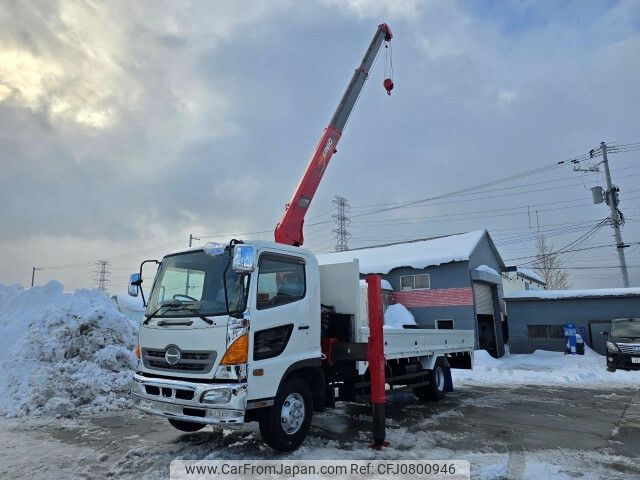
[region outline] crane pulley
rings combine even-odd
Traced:
[[[284,213],[274,232],[276,242],[289,245],[300,246],[304,243],[303,230],[304,218],[330,160],[342,135],[343,130],[354,107],[376,57],[385,42],[385,76],[387,76],[387,59],[389,64],[389,76],[384,80],[383,85],[389,95],[393,89],[391,51],[388,44],[393,37],[388,24],[379,25],[359,67],[355,71],[349,84],[329,124],[325,130],[290,201],[287,205]]]

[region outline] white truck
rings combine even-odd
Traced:
[[[335,400],[365,400],[370,390],[366,351],[369,332],[363,305],[357,262],[319,266],[315,255],[306,249],[265,241],[252,241],[224,246],[208,246],[190,249],[165,256],[160,264],[148,302],[147,316],[139,331],[139,365],[132,390],[134,404],[140,410],[166,417],[173,426],[184,431],[195,431],[207,424],[227,425],[258,421],[264,441],[277,450],[285,451],[297,448],[306,436],[314,412],[335,405]],[[445,395],[448,367],[470,368],[474,341],[474,331],[419,329],[384,329],[385,380],[391,389],[409,385],[420,400],[438,400]]]
[[[132,389],[133,404],[140,410],[165,417],[177,430],[196,431],[208,424],[229,426],[257,420],[264,441],[276,450],[287,451],[297,448],[307,435],[314,411],[335,406],[335,401],[371,400],[374,407],[374,441],[379,446],[384,440],[384,389],[411,388],[420,400],[439,400],[451,386],[450,368],[472,368],[474,331],[418,329],[382,329],[382,303],[379,277],[367,278],[368,293],[361,288],[358,261],[319,266],[316,255],[301,247],[304,217],[382,42],[392,38],[388,25],[381,24],[320,142],[275,232],[275,241],[230,241],[227,245],[211,244],[166,255],[159,264],[147,304],[142,287],[143,261],[138,272],[130,277],[129,294],[142,296],[147,308],[136,350],[139,362]],[[389,94],[393,84],[388,78],[384,84]]]

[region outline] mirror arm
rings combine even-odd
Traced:
[[[146,260],[144,261],[140,264],[139,275],[139,279],[137,283],[139,288],[140,293],[143,301],[143,305],[145,308],[147,304],[146,301],[142,287],[142,274],[143,266],[147,263],[155,263],[156,265],[160,263],[158,260],[154,259],[150,260]]]

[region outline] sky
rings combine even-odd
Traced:
[[[365,0],[190,2],[11,1],[0,2],[0,283],[30,284],[32,267],[37,265],[36,284],[58,278],[69,289],[96,286],[95,262],[108,259],[112,291],[122,291],[140,262],[187,246],[189,233],[201,238],[194,243],[235,238],[269,238],[378,23],[388,22],[393,32],[392,51],[395,88],[391,97],[383,92],[384,57],[377,61],[306,218],[305,246],[318,253],[334,250],[333,197],[344,195],[351,205],[350,248],[487,228],[508,265],[530,263],[539,229],[556,250],[577,242],[562,258],[575,288],[622,286],[610,226],[596,227],[609,213],[605,204],[593,205],[589,188],[603,184],[603,173],[574,173],[573,164],[553,162],[581,157],[601,142],[630,146],[610,155],[609,161],[626,219],[623,231],[632,284],[640,287],[640,160],[638,120],[640,104],[640,1],[391,1]],[[540,168],[540,172],[456,195],[447,194]],[[444,196],[439,199],[406,205],[410,201]],[[582,169],[601,159],[581,162]]]

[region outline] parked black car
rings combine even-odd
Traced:
[[[608,331],[600,332],[608,337],[606,344],[607,370],[614,373],[616,369],[631,370],[640,370],[640,318],[622,318],[612,320]]]

